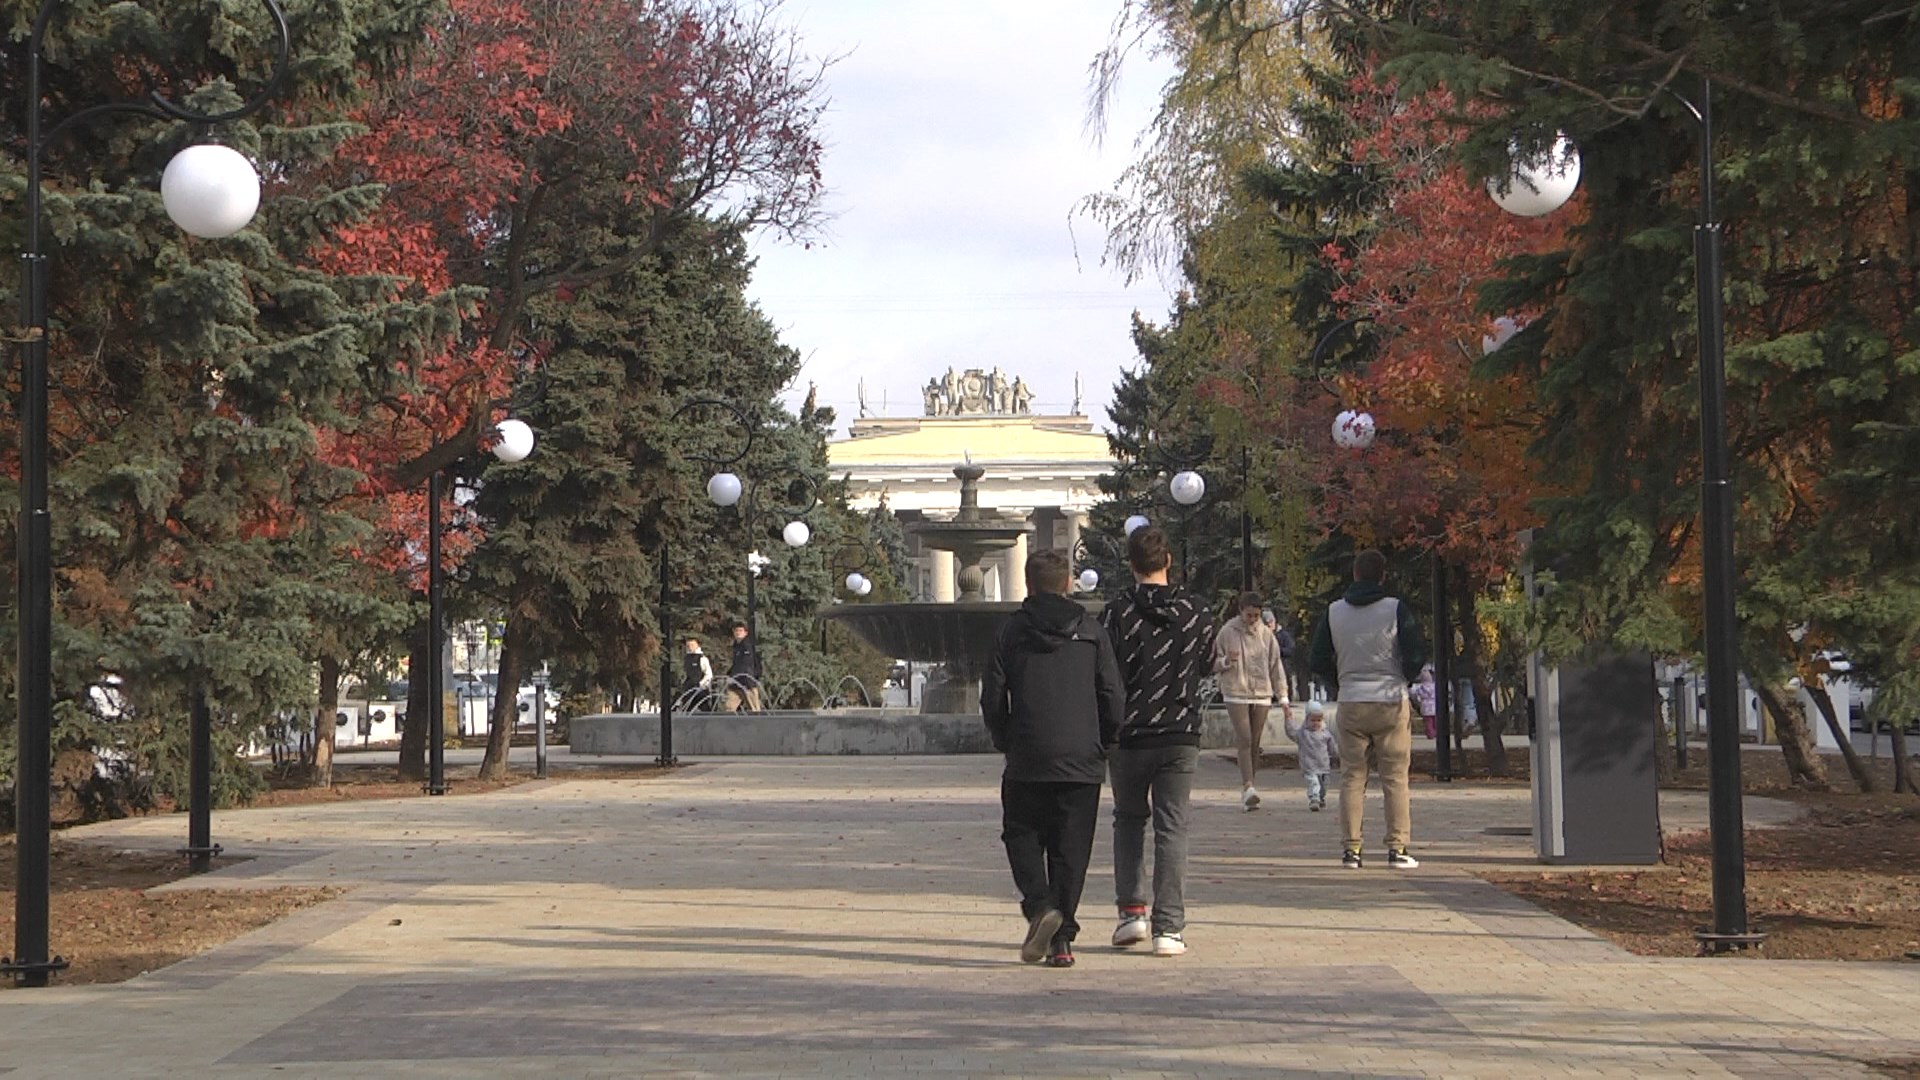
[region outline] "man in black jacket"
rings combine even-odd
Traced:
[[[1020,955],[1029,964],[1045,959],[1050,966],[1071,967],[1076,913],[1091,855],[1107,751],[1114,743],[1125,707],[1125,693],[1108,636],[1086,609],[1068,597],[1068,560],[1055,551],[1032,554],[1024,570],[1030,595],[1002,626],[982,686],[981,708],[993,745],[1006,756],[1002,787],[1003,840],[1029,928]]]
[[[727,712],[739,711],[743,707],[750,712],[761,712],[761,687],[763,674],[756,641],[750,636],[746,624],[736,621],[732,627],[733,641],[724,706]]]
[[[1109,766],[1114,795],[1114,862],[1119,922],[1112,940],[1115,947],[1129,947],[1152,937],[1153,953],[1160,957],[1184,954],[1184,875],[1187,859],[1187,819],[1200,742],[1202,682],[1211,670],[1212,616],[1183,589],[1169,584],[1170,549],[1162,529],[1145,525],[1128,536],[1128,559],[1136,584],[1107,603],[1101,621],[1111,638],[1127,694],[1126,713]],[[1154,829],[1154,864],[1151,919],[1144,881],[1144,833],[1150,815]]]

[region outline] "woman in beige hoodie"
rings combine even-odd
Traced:
[[[1234,728],[1243,789],[1241,798],[1244,810],[1255,810],[1261,800],[1254,784],[1260,752],[1260,741],[1271,702],[1278,701],[1285,717],[1291,718],[1289,685],[1276,635],[1262,621],[1262,599],[1257,593],[1247,592],[1238,597],[1238,617],[1229,620],[1218,632],[1213,647],[1213,669]]]

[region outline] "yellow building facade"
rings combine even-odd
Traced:
[[[951,471],[968,459],[986,470],[978,488],[980,507],[1024,518],[1032,531],[1013,548],[986,563],[988,599],[1019,600],[1025,595],[1022,567],[1032,549],[1056,549],[1071,555],[1094,504],[1102,498],[1096,479],[1115,468],[1107,438],[1083,415],[1037,415],[1025,411],[1026,401],[1018,394],[996,393],[997,387],[1023,388],[1023,382],[976,369],[928,381],[924,415],[904,418],[863,415],[850,425],[848,437],[828,443],[831,475],[848,477],[850,502],[857,509],[870,510],[884,503],[902,522],[950,519],[959,508],[959,482]],[[957,569],[950,553],[922,549],[908,536],[914,562],[909,581],[918,600],[950,601],[955,597]]]

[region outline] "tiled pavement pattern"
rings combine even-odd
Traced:
[[[1468,876],[1470,866],[1531,866],[1525,788],[1415,786],[1417,872],[1339,869],[1334,813],[1308,814],[1292,773],[1267,776],[1265,809],[1241,813],[1231,764],[1207,753],[1198,790],[1188,956],[1171,960],[1109,950],[1111,866],[1104,826],[1088,891],[1079,966],[1063,972],[1018,964],[1019,925],[997,839],[996,760],[982,758],[715,760],[659,780],[556,782],[479,796],[240,811],[216,816],[214,837],[232,853],[264,856],[188,886],[227,887],[319,882],[358,886],[353,892],[202,956],[121,986],[0,992],[0,1071],[23,1077],[831,1075],[1686,1076],[1862,1076],[1865,1059],[1920,1055],[1920,967],[1733,960],[1643,961]],[[118,846],[175,847],[185,826],[177,817],[111,823],[69,835]],[[1702,823],[1704,800],[1691,794],[1662,805],[1669,827]],[[1755,799],[1749,821],[1777,820],[1791,808]]]

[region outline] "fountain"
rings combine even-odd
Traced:
[[[979,564],[990,554],[1012,548],[1031,528],[1023,521],[979,508],[977,485],[985,470],[969,462],[952,470],[961,483],[960,509],[951,520],[915,522],[905,526],[926,548],[953,553],[959,567],[956,601],[834,605],[821,609],[821,617],[839,621],[870,645],[895,658],[943,664],[944,680],[929,683],[922,698],[921,713],[977,713],[980,684],[1000,626],[1019,603],[984,600],[985,571]]]

